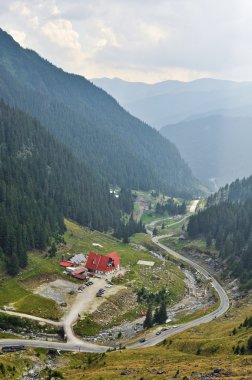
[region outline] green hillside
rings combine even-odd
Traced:
[[[7,266],[8,271],[11,275],[17,273],[19,267],[25,267],[27,263],[27,250],[32,248],[43,249],[47,246],[49,236],[61,234],[64,230],[63,216],[74,219],[83,225],[87,225],[99,230],[106,230],[116,225],[120,218],[119,203],[115,197],[110,194],[108,186],[94,175],[82,164],[78,162],[64,146],[55,141],[52,135],[41,126],[38,122],[22,112],[9,107],[0,101],[0,164],[0,248],[1,258]]]
[[[191,239],[203,237],[209,249],[213,245],[219,254],[219,257],[224,264],[226,269],[224,275],[230,275],[234,278],[239,278],[241,284],[244,289],[251,289],[252,285],[251,277],[252,271],[252,177],[240,181],[237,180],[231,184],[226,186],[208,198],[206,208],[190,218],[188,226],[188,234]]]
[[[92,171],[106,179],[111,184],[144,190],[154,188],[169,194],[189,196],[199,193],[199,184],[193,177],[187,165],[182,159],[176,147],[164,138],[156,131],[129,114],[110,96],[83,77],[66,73],[62,70],[57,68],[34,52],[20,47],[9,35],[1,30],[0,35],[0,97],[10,104],[16,106],[38,118],[57,138],[67,146],[80,161],[84,162]]]

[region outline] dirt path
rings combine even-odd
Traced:
[[[1,313],[5,313],[6,314],[23,318],[30,319],[35,321],[42,322],[46,324],[48,324],[56,326],[62,326],[63,324],[63,322],[59,322],[47,319],[42,318],[27,314],[17,312],[4,310],[0,310]]]
[[[85,288],[81,293],[77,293],[75,300],[72,305],[70,310],[64,315],[60,321],[56,321],[50,320],[27,314],[16,312],[14,311],[0,310],[0,312],[11,315],[32,320],[59,327],[62,326],[64,329],[67,342],[71,344],[83,344],[83,341],[75,336],[72,329],[73,324],[78,320],[79,316],[85,314],[89,314],[95,311],[107,298],[126,288],[123,286],[115,285],[110,288],[105,288],[106,284],[105,278],[111,279],[112,275],[102,278],[96,278],[92,279],[94,284],[90,286]],[[96,297],[96,292],[101,288],[106,289],[104,297]]]
[[[97,277],[92,280],[94,284],[84,289],[83,292],[77,294],[76,298],[70,310],[67,314],[63,319],[63,325],[67,342],[74,343],[78,344],[78,343],[83,341],[78,338],[74,335],[72,327],[74,323],[78,320],[79,316],[85,314],[89,314],[94,311],[105,301],[107,297],[117,293],[117,292],[126,287],[120,286],[114,286],[108,289],[105,288],[106,283],[105,278],[98,279]],[[100,288],[106,289],[104,297],[96,297],[96,294]]]
[[[95,294],[99,288],[104,287],[106,283],[104,278],[102,279],[94,279],[94,284],[90,287],[85,289],[82,293],[78,293],[75,301],[71,309],[62,322],[67,336],[67,343],[55,342],[47,342],[35,340],[13,339],[3,339],[0,341],[0,345],[4,346],[12,344],[19,344],[37,347],[47,347],[66,350],[89,352],[102,352],[107,351],[108,347],[98,345],[83,341],[74,336],[72,329],[72,325],[78,318],[78,314],[90,311],[95,307],[95,301],[98,307],[98,302],[103,302],[103,300],[98,301],[95,297]],[[149,347],[161,342],[165,338],[184,331],[189,328],[197,326],[203,323],[209,322],[215,318],[220,316],[228,310],[229,306],[229,301],[226,292],[210,273],[204,268],[202,266],[172,250],[163,244],[159,243],[159,239],[165,238],[164,236],[154,237],[152,236],[152,241],[158,246],[163,249],[176,258],[185,262],[202,274],[206,279],[210,280],[212,285],[219,294],[220,304],[216,310],[207,315],[187,323],[178,326],[169,331],[166,331],[158,336],[152,334],[146,341],[127,346],[128,349],[132,349]],[[191,205],[190,212],[194,212],[197,206],[198,200],[194,200]],[[194,291],[193,279],[187,276],[191,289],[192,294]],[[108,295],[120,289],[120,287],[114,287],[107,290]],[[39,320],[41,321],[41,318],[37,317],[30,318],[32,316],[23,314],[23,317]],[[7,313],[14,313],[20,316],[20,313],[11,312]]]
[[[138,209],[134,211],[134,212],[133,216],[135,221],[138,222],[140,221],[144,211],[147,210],[148,210],[149,204],[149,202],[141,196],[138,196],[135,202],[138,205]]]

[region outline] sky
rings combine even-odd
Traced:
[[[131,81],[140,81],[151,83],[171,79],[186,81],[207,77],[240,81],[252,80],[252,0],[26,0],[0,0],[0,27],[9,33],[24,47],[32,49],[51,62],[69,72],[80,74],[88,78],[109,77],[117,77]]]

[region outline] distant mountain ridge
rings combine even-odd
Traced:
[[[0,95],[6,102],[27,112],[37,118],[63,143],[71,150],[78,160],[83,161],[96,175],[106,179],[110,184],[145,190],[153,188],[175,195],[190,196],[201,192],[199,184],[193,177],[189,168],[182,159],[176,147],[151,128],[129,114],[110,96],[82,77],[64,72],[40,57],[37,53],[20,47],[7,33],[0,31]]]
[[[235,82],[231,81],[206,78],[196,80],[189,82],[183,82],[170,80],[154,84],[150,84],[124,81],[117,78],[112,79],[104,78],[91,79],[96,85],[102,88],[116,98],[122,106],[135,116],[158,129],[166,125],[180,122],[189,119],[220,114],[228,116],[252,116],[252,82]]]
[[[251,175],[252,171],[252,152],[251,148],[252,134],[252,117],[228,117],[220,115],[215,115],[186,121],[177,124],[169,125],[161,129],[162,134],[177,145],[181,153],[190,166],[197,177],[204,183],[209,185],[211,181],[215,183],[215,190],[220,186],[224,186],[225,184],[234,181],[237,177],[242,178]]]

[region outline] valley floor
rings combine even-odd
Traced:
[[[234,337],[232,333],[234,327],[238,328],[247,315],[251,313],[251,307],[247,306],[248,299],[232,305],[232,309],[219,319],[214,319],[215,314],[211,315],[212,322],[198,326],[199,322],[186,327],[191,329],[182,333],[184,323],[202,317],[215,309],[216,305],[198,310],[194,310],[191,317],[182,311],[180,326],[156,336],[157,329],[153,329],[142,344],[134,344],[138,350],[131,349],[102,353],[103,347],[86,343],[74,336],[71,327],[72,322],[79,317],[78,313],[94,312],[96,308],[106,304],[107,300],[97,300],[97,305],[92,303],[94,292],[105,284],[105,279],[95,279],[94,288],[90,287],[90,297],[85,293],[78,294],[65,320],[69,329],[66,329],[69,342],[67,346],[69,350],[82,351],[82,349],[89,351],[93,348],[94,354],[75,353],[74,355],[62,352],[60,356],[52,359],[48,353],[46,356],[44,349],[35,349],[38,355],[35,362],[41,364],[41,376],[48,371],[43,364],[53,360],[52,369],[61,372],[66,379],[116,379],[125,376],[130,379],[142,378],[147,379],[166,379],[180,376],[195,379],[203,379],[216,377],[229,379],[234,378],[246,378],[252,369],[252,362],[248,351],[241,356],[234,354],[231,344],[246,344],[250,331],[242,327]],[[122,261],[125,267],[130,269],[130,276],[124,278],[123,283],[112,288],[114,293],[122,291],[127,286],[137,283],[139,274],[137,269],[135,255],[150,259],[149,253],[141,249],[141,237],[136,237],[134,245],[140,246],[133,248],[120,246],[122,250]],[[170,315],[185,309],[188,298],[200,298],[195,281],[194,276],[185,268],[187,283],[187,293],[181,303],[170,308]],[[27,352],[6,354],[2,357],[5,367],[11,358],[23,358],[31,369],[31,364],[27,357],[34,351],[29,348]],[[78,229],[73,224],[69,223],[68,237],[75,244],[83,244],[83,238]],[[105,245],[107,240],[110,248],[112,244],[118,244],[108,236],[99,240],[97,233],[88,241],[98,241]],[[176,266],[167,260],[173,279],[176,279]],[[153,260],[160,265],[160,252],[158,248],[156,253],[152,251]],[[40,346],[56,348],[57,344],[44,341]],[[152,238],[156,245],[161,237]],[[58,349],[63,348],[64,343],[58,343]],[[207,292],[204,286],[199,292]],[[159,248],[164,250],[166,248],[161,244]],[[173,223],[181,227],[179,221]],[[182,293],[177,293],[178,301]],[[224,314],[226,305],[220,312]],[[245,361],[247,366],[245,371],[243,368]],[[168,249],[169,255],[174,253]],[[196,202],[191,206],[196,208]],[[204,274],[209,279],[209,273]],[[140,279],[144,282],[143,275]],[[179,254],[176,259],[180,260]],[[150,240],[145,241],[150,244]]]

